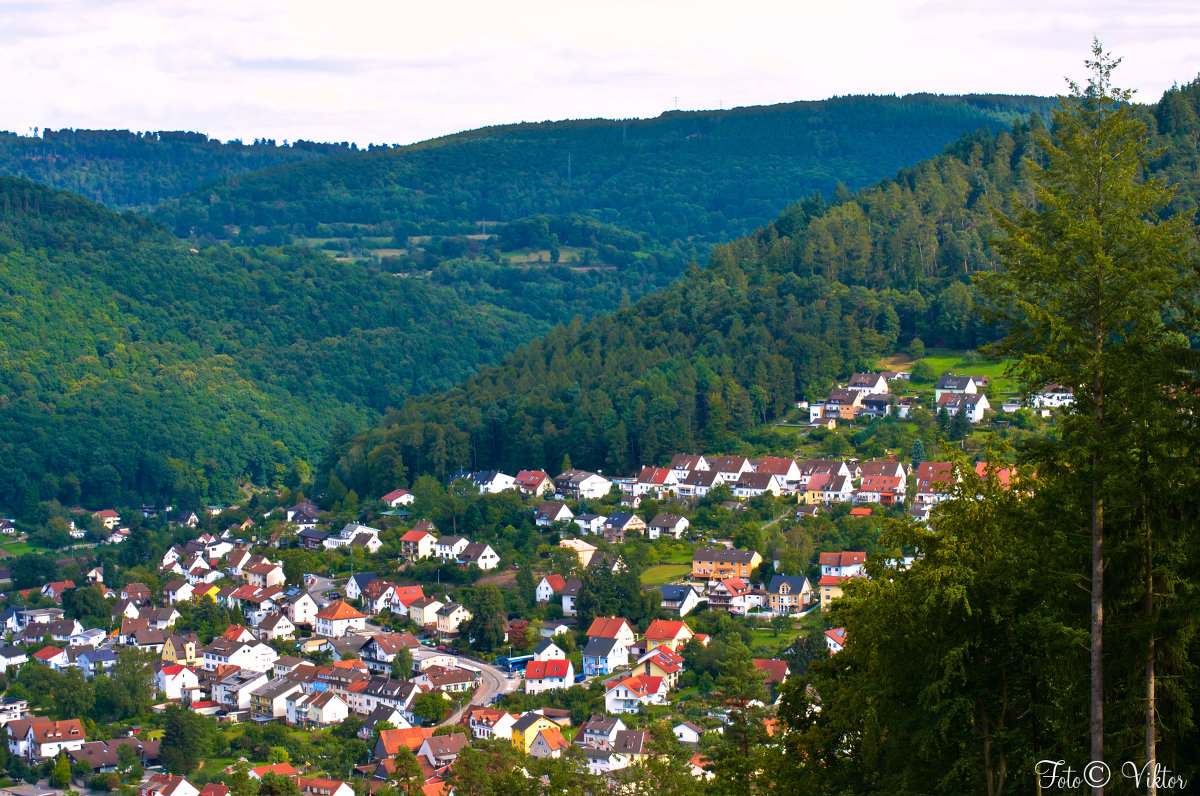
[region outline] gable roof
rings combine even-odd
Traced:
[[[366,618],[366,615],[360,612],[342,600],[338,600],[327,606],[316,614],[317,618],[325,619],[330,621]]]
[[[569,661],[565,659],[552,659],[544,661],[528,661],[525,676],[526,680],[530,680],[550,678],[564,678],[568,676]]]
[[[629,629],[632,633],[632,626],[628,621],[623,618],[613,617],[596,617],[593,620],[586,633],[587,637],[617,638],[623,627]]]

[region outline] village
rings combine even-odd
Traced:
[[[107,537],[96,548],[136,553],[119,567],[111,555],[92,566],[76,554],[52,581],[10,592],[0,623],[9,640],[0,649],[7,676],[0,717],[8,737],[8,794],[38,796],[73,786],[101,791],[136,789],[139,796],[227,796],[237,778],[286,777],[304,796],[353,796],[391,786],[431,794],[452,793],[447,775],[468,746],[500,742],[533,759],[566,758],[593,775],[615,778],[651,755],[651,725],[669,725],[695,779],[707,778],[705,746],[730,720],[718,690],[730,648],[746,647],[763,690],[761,722],[773,733],[770,707],[794,668],[843,649],[847,634],[826,617],[854,580],[868,577],[868,558],[886,556],[875,540],[885,518],[925,523],[965,474],[961,463],[892,456],[867,460],[679,453],[668,463],[622,478],[568,467],[554,477],[544,470],[458,472],[444,489],[471,496],[461,512],[401,487],[363,503],[352,518],[303,498],[291,505],[215,506],[196,512],[144,507],[132,523],[111,507],[80,518]],[[811,428],[909,416],[915,404],[888,389],[907,373],[860,373],[807,407]],[[936,410],[976,426],[990,410],[983,377],[944,375],[936,382]],[[139,698],[119,721],[103,724],[70,714],[64,688],[99,694],[102,684]],[[199,759],[180,763],[194,716],[224,730],[223,741]],[[971,474],[1012,488],[1020,480],[1014,467],[970,463]],[[1050,386],[1031,406],[1046,412],[1069,404],[1070,393]],[[904,550],[883,562],[890,567],[909,567],[914,559]],[[303,736],[316,733],[329,743],[318,748]]]

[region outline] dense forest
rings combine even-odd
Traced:
[[[0,504],[26,514],[43,500],[104,506],[120,498],[179,496],[231,499],[239,476],[270,483],[321,451],[338,419],[361,427],[409,393],[448,387],[546,328],[546,324],[483,300],[470,303],[448,289],[420,280],[407,280],[332,259],[311,249],[188,249],[156,223],[128,213],[121,215],[82,199],[16,178],[0,178],[0,445]]]
[[[1037,116],[1006,131],[967,134],[943,152],[857,193],[840,192],[828,203],[816,195],[788,207],[776,220],[751,235],[716,247],[707,268],[691,270],[671,288],[588,323],[567,323],[447,393],[414,398],[379,425],[340,447],[329,463],[340,484],[368,495],[384,487],[400,462],[408,472],[446,475],[459,467],[555,468],[566,454],[575,466],[626,471],[684,450],[733,451],[762,421],[777,416],[797,399],[819,398],[834,379],[871,366],[881,356],[915,344],[971,349],[993,339],[997,332],[982,322],[973,274],[992,269],[997,259],[988,242],[996,233],[994,212],[1033,202],[1026,160],[1042,158],[1036,139],[1046,132]],[[1135,109],[1160,149],[1150,169],[1178,187],[1167,211],[1195,214],[1200,187],[1196,139],[1200,81],[1168,91],[1157,105]]]
[[[817,191],[831,193],[839,183],[855,189],[938,151],[962,132],[983,128],[998,130],[1031,111],[1046,112],[1051,101],[1037,97],[912,95],[904,97],[854,97],[723,111],[671,112],[654,119],[570,121],[485,128],[409,146],[275,168],[226,180],[159,207],[154,214],[182,237],[228,239],[237,234],[273,243],[297,237],[324,237],[363,234],[395,236],[401,245],[408,236],[478,232],[482,222],[512,222],[532,215],[586,214],[664,242],[692,240],[718,242],[746,233],[770,220],[788,202]]]
[[[267,167],[353,152],[350,144],[328,144],[300,141],[280,146],[266,138],[247,144],[237,141],[223,143],[196,132],[168,131],[137,133],[125,130],[46,130],[32,137],[0,132],[0,173],[19,176],[78,194],[116,209],[147,208],[221,178]]]

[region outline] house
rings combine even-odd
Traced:
[[[268,645],[258,641],[235,641],[225,637],[218,637],[202,650],[203,668],[208,671],[217,671],[229,666],[263,672],[269,671],[280,655]]]
[[[25,651],[18,647],[11,644],[0,645],[0,667],[18,667],[28,662],[28,657]]]
[[[844,551],[840,552],[820,553],[818,560],[822,576],[830,575],[839,576],[855,576],[862,572],[866,559],[866,553],[859,551]]]
[[[469,739],[465,733],[455,733],[446,735],[432,735],[424,739],[416,754],[418,758],[424,758],[432,768],[436,769],[451,765],[457,758],[462,749],[469,745]]]
[[[666,683],[662,678],[643,675],[634,675],[608,684],[605,696],[605,708],[607,713],[624,713],[637,712],[643,704],[665,704],[667,695]]]
[[[611,674],[617,667],[627,665],[629,661],[629,647],[613,638],[595,637],[589,640],[582,650],[583,673],[588,676],[605,675]]]
[[[767,588],[767,607],[771,613],[785,615],[799,613],[812,602],[812,588],[806,576],[794,576],[776,575],[771,578]]]
[[[756,551],[745,551],[721,548],[719,549],[697,549],[693,555],[692,578],[698,580],[717,580],[732,577],[750,578],[751,573],[762,564],[762,556]]]
[[[117,663],[117,654],[110,649],[86,649],[76,657],[75,665],[82,670],[86,680],[94,679],[97,675],[108,672]]]
[[[823,401],[817,401],[810,405],[809,412],[810,423],[816,423],[823,420],[852,420],[861,413],[862,403],[864,396],[862,392],[840,388],[834,388]]]
[[[567,658],[567,653],[562,649],[551,639],[543,639],[534,647],[533,654],[535,661],[544,661]]]
[[[92,516],[99,519],[107,530],[113,530],[119,526],[121,521],[120,515],[116,511],[109,509],[93,512]]]
[[[537,759],[542,759],[546,757],[560,757],[565,750],[571,747],[562,735],[560,728],[556,726],[538,731],[529,749],[530,756]]]
[[[332,638],[339,638],[351,630],[360,630],[365,629],[366,615],[357,610],[343,601],[337,600],[320,610],[315,616],[314,630],[316,634]]]
[[[439,608],[436,613],[436,621],[438,633],[444,635],[455,634],[459,632],[460,625],[471,617],[471,612],[463,606],[454,601]]]
[[[324,548],[324,542],[331,537],[331,533],[327,531],[318,529],[313,526],[302,527],[297,534],[297,540],[301,547],[307,550],[318,550]]]
[[[580,533],[585,534],[600,534],[607,518],[601,515],[590,513],[583,513],[574,517],[573,521],[580,529]]]
[[[623,618],[615,617],[595,617],[585,634],[590,638],[610,638],[615,640],[624,647],[632,647],[636,639],[636,635],[631,624]]]
[[[294,778],[297,786],[302,796],[354,796],[355,792],[354,788],[346,782],[322,778],[314,778],[298,776]]]
[[[732,490],[735,497],[742,498],[752,498],[768,493],[777,496],[781,495],[785,490],[785,484],[780,476],[769,473],[748,472],[743,474],[733,485]]]
[[[376,615],[390,610],[395,597],[396,587],[392,582],[379,579],[376,579],[367,584],[362,590],[359,597],[364,611],[369,615]]]
[[[561,604],[563,615],[570,618],[576,614],[575,601],[582,586],[581,580],[577,578],[570,578],[565,581],[561,594]]]
[[[930,507],[948,498],[951,488],[957,480],[954,473],[952,464],[948,462],[922,462],[917,466],[915,500],[918,505]]]
[[[907,486],[907,474],[903,465],[895,461],[866,461],[862,466],[860,486],[855,496],[855,503],[876,503],[887,505],[903,502]]]
[[[456,473],[452,480],[466,479],[482,494],[498,494],[504,491],[517,488],[516,479],[512,476],[496,471],[481,471],[472,473],[464,472]]]
[[[408,632],[400,633],[374,633],[360,651],[360,656],[369,669],[380,672],[388,672],[395,657],[402,649],[411,649],[419,647],[420,643],[415,636]]]
[[[986,395],[981,393],[965,394],[945,393],[938,400],[937,404],[939,413],[944,409],[952,418],[962,412],[970,424],[977,424],[983,421],[984,413],[991,410],[991,406]]]
[[[576,744],[600,748],[610,748],[615,741],[617,733],[626,729],[626,725],[619,717],[595,714],[581,726],[576,736]]]
[[[846,632],[845,628],[834,628],[824,632],[827,647],[831,655],[840,652],[844,647],[846,636]]]
[[[657,539],[661,536],[669,536],[678,540],[691,525],[687,518],[680,515],[661,513],[655,516],[647,526],[647,538],[652,540]]]
[[[388,493],[381,497],[381,501],[387,505],[389,509],[394,509],[404,505],[412,505],[415,501],[415,495],[403,489],[397,489]]]
[[[940,404],[943,396],[947,394],[978,394],[986,385],[986,380],[980,377],[966,376],[956,376],[950,373],[946,373],[941,376],[935,386],[935,402]]]
[[[555,574],[550,574],[542,578],[535,589],[536,601],[540,603],[546,603],[561,594],[566,584],[566,580],[563,576]]]
[[[183,777],[161,772],[157,772],[150,775],[149,779],[138,789],[138,796],[199,796],[200,791]]]
[[[684,661],[681,653],[664,646],[656,646],[639,658],[631,670],[632,675],[645,675],[655,677],[661,677],[664,681],[668,690],[674,689],[684,668]]]
[[[347,581],[345,588],[346,599],[355,600],[359,599],[363,589],[366,585],[379,579],[375,573],[364,572],[352,574]]]
[[[437,537],[428,531],[415,529],[407,532],[400,537],[401,554],[405,561],[412,563],[435,555]]]
[[[651,650],[657,647],[665,647],[674,651],[679,650],[693,636],[693,632],[684,622],[677,620],[669,620],[657,619],[652,621],[645,631],[646,649]]]
[[[179,664],[166,664],[158,667],[155,677],[156,689],[165,693],[167,700],[181,700],[184,693],[191,693],[199,687],[199,678],[195,671],[187,666]]]
[[[612,481],[598,474],[586,471],[572,469],[560,474],[554,479],[556,491],[560,494],[573,499],[595,499],[607,495],[612,486]]]
[[[267,683],[267,673],[244,669],[232,669],[218,674],[211,684],[211,699],[222,706],[228,711],[249,710],[251,706],[251,692]]]
[[[570,549],[577,554],[581,567],[585,568],[589,566],[597,548],[588,543],[578,539],[564,539],[559,542],[559,547]],[[577,521],[581,517],[576,517]]]
[[[287,581],[281,564],[265,561],[253,564],[244,570],[245,581],[250,585],[261,588],[280,587]]]
[[[710,584],[707,595],[708,607],[713,610],[724,611],[732,615],[745,615],[749,609],[749,596],[751,592],[751,585],[744,579],[739,577],[725,578]]]
[[[466,567],[473,565],[484,571],[495,569],[499,564],[499,556],[487,543],[471,542],[458,554],[458,565]]]
[[[662,596],[662,606],[664,610],[681,617],[685,616],[697,607],[703,600],[695,588],[689,585],[674,585],[668,584],[659,588]]]
[[[854,373],[846,386],[847,390],[860,392],[866,395],[880,395],[887,394],[889,390],[887,379],[883,373]]]
[[[530,471],[526,470],[520,470],[514,479],[517,489],[523,494],[531,496],[536,495],[541,496],[551,493],[554,488],[554,481],[545,471],[539,470]]]
[[[435,597],[422,597],[408,604],[408,614],[410,619],[420,627],[426,627],[437,624],[437,613],[445,604]]]
[[[167,664],[177,663],[189,666],[199,665],[202,660],[199,649],[199,640],[195,633],[189,632],[188,633],[171,635],[164,639],[161,655],[162,663]]]
[[[631,485],[631,494],[636,497],[650,496],[659,499],[663,499],[676,493],[675,486],[680,477],[680,472],[671,468],[653,467],[643,467]]]
[[[612,543],[623,543],[627,534],[632,533],[642,534],[646,529],[646,523],[641,517],[632,513],[617,513],[610,516],[604,523],[602,531],[605,541]]]
[[[753,463],[754,472],[762,474],[773,474],[780,478],[786,491],[794,491],[801,482],[803,475],[796,461],[790,458],[765,457]]]
[[[564,658],[541,661],[537,660],[529,661],[526,666],[524,690],[526,694],[534,694],[549,690],[567,688],[574,684],[574,667],[570,660]]]
[[[28,760],[44,760],[56,758],[63,751],[80,749],[86,739],[80,719],[70,719],[59,721],[52,721],[36,716],[27,729],[25,738],[27,745],[26,756]],[[11,722],[9,728],[20,722]]]
[[[679,742],[684,745],[694,747],[698,746],[705,729],[689,721],[685,720],[673,726],[672,731]]]
[[[308,593],[304,591],[297,591],[288,596],[283,603],[283,607],[287,614],[288,618],[294,625],[311,627],[315,620],[319,607],[314,598]]]
[[[364,548],[368,553],[376,553],[382,545],[379,536],[379,529],[352,522],[346,524],[337,535],[329,536],[322,541],[321,545],[327,549],[334,549],[347,546]]]
[[[75,582],[68,580],[49,583],[45,584],[40,591],[41,595],[50,599],[56,603],[61,604],[63,593],[68,590],[76,588]],[[149,594],[147,589],[147,600]]]
[[[862,405],[861,416],[874,419],[886,417],[892,413],[893,397],[889,395],[868,395],[862,399]]]
[[[409,616],[409,606],[415,601],[424,597],[423,588],[418,585],[408,585],[406,586],[396,585],[393,590],[390,607],[392,613],[402,616]]]
[[[1074,401],[1073,391],[1071,387],[1055,384],[1048,384],[1039,392],[1033,396],[1030,402],[1034,409],[1043,410],[1057,409],[1073,405]]]
[[[250,707],[254,717],[262,719],[286,719],[287,713],[286,699],[290,696],[301,694],[304,689],[304,683],[285,677],[276,676],[276,678],[253,689],[250,693]]]
[[[505,711],[488,708],[477,708],[468,714],[468,726],[472,738],[484,740],[499,739],[511,739],[512,735],[511,727],[519,717]]]
[[[36,661],[55,669],[61,670],[69,665],[69,660],[65,650],[51,646],[46,646],[34,652],[30,658],[32,661]]]
[[[753,662],[755,667],[763,676],[765,685],[774,690],[783,684],[790,675],[790,669],[785,661],[774,659],[764,659],[754,658]]]
[[[706,496],[715,486],[725,482],[716,470],[694,470],[685,475],[676,485],[676,490],[680,497],[693,497],[700,498]]]
[[[850,576],[823,575],[818,582],[820,611],[827,611],[834,600],[843,596],[843,583],[855,577],[864,577],[860,575]]]
[[[460,536],[443,536],[436,539],[435,550],[435,555],[441,560],[445,562],[457,561],[459,556],[470,543],[468,539]]]
[[[337,724],[348,716],[349,710],[345,701],[332,691],[317,691],[310,694],[301,692],[288,695],[284,699],[286,720],[288,724],[304,728],[325,727]]]
[[[549,527],[557,522],[569,522],[574,518],[574,514],[565,503],[558,501],[548,501],[541,504],[534,512],[534,522],[537,527]]]
[[[269,641],[273,639],[293,637],[296,629],[295,625],[282,613],[274,611],[267,614],[258,624],[256,628],[259,638]]]
[[[511,742],[514,747],[525,752],[529,751],[538,733],[550,729],[556,729],[557,725],[550,719],[538,712],[531,711],[521,715],[512,725],[511,732]]]

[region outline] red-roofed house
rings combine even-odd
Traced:
[[[421,585],[394,586],[391,602],[391,609],[392,613],[402,616],[408,616],[408,606],[412,603],[424,597],[423,589]]]
[[[539,759],[547,757],[560,757],[564,751],[571,746],[561,734],[561,730],[557,727],[550,727],[538,731],[530,747],[529,754],[533,757]]]
[[[853,577],[866,577],[861,573],[854,576],[847,576],[825,575],[818,582],[820,610],[824,611],[829,609],[830,605],[833,600],[843,596],[843,583]]]
[[[45,646],[34,653],[29,657],[55,669],[62,669],[69,664],[68,656],[64,650],[51,646]]]
[[[682,655],[664,646],[659,646],[644,654],[632,668],[631,675],[645,675],[653,677],[661,677],[665,682],[668,690],[673,689],[677,683],[684,666]]]
[[[249,776],[255,779],[261,779],[263,775],[270,773],[288,777],[298,776],[298,772],[288,763],[277,763],[279,764],[264,765],[250,769]]]
[[[556,574],[551,574],[543,577],[536,587],[536,601],[540,603],[551,601],[556,595],[560,595],[565,587],[566,581],[563,576]]]
[[[822,576],[830,575],[843,577],[856,575],[861,573],[866,560],[866,553],[859,551],[842,551],[844,552],[820,553],[819,562]]]
[[[629,647],[633,646],[636,637],[632,627],[628,621],[623,618],[605,617],[595,617],[585,634],[590,638],[606,638],[616,640],[620,646]]]
[[[552,659],[544,661],[530,661],[526,664],[524,693],[534,694],[553,689],[567,688],[573,685],[574,677],[573,663],[567,659]]]
[[[400,539],[402,556],[406,561],[413,562],[435,556],[437,536],[425,530],[413,529],[402,535]]]
[[[402,505],[410,505],[415,502],[415,496],[411,493],[402,489],[396,489],[384,495],[381,499],[390,509],[394,509]]]
[[[645,637],[647,649],[652,649],[656,647],[666,647],[674,651],[679,649],[694,635],[684,621],[656,619],[646,628]]]
[[[916,477],[917,483],[916,502],[921,505],[932,506],[948,498],[950,489],[956,481],[952,464],[948,462],[923,462],[918,465]]]
[[[824,632],[827,646],[831,655],[840,652],[844,647],[846,636],[846,632],[845,628],[835,628]]]
[[[764,678],[764,683],[769,687],[777,687],[783,683],[790,674],[790,670],[786,662],[778,659],[762,659],[754,658],[753,662],[757,670],[763,674]]]
[[[354,796],[355,791],[348,783],[340,781],[321,778],[312,778],[296,776],[295,780],[302,796]]]
[[[344,636],[351,629],[361,630],[365,628],[366,616],[343,601],[339,600],[327,606],[317,613],[315,619],[315,633],[331,638],[338,638]]]
[[[515,478],[515,484],[522,493],[528,495],[544,495],[553,491],[554,481],[545,471],[537,470],[532,471],[520,470]]]
[[[654,467],[643,467],[632,486],[632,494],[636,497],[650,495],[660,498],[675,492],[677,483],[680,475],[679,471],[668,468]]]
[[[152,774],[149,778],[139,789],[139,796],[199,796],[200,791],[191,784],[186,778],[160,772]]]
[[[663,678],[644,675],[635,675],[609,684],[605,697],[606,712],[610,714],[617,713],[637,712],[642,704],[665,704],[668,691],[666,683]]]

